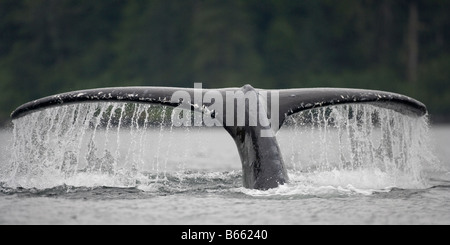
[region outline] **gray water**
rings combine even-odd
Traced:
[[[62,141],[53,136],[47,137],[45,132],[55,132],[61,136],[66,133],[42,126],[42,142],[26,146],[14,146],[12,129],[0,131],[0,224],[450,224],[450,149],[450,126],[432,126],[430,132],[422,132],[419,127],[400,117],[399,121],[404,134],[394,134],[389,138],[392,143],[391,151],[373,152],[371,144],[381,144],[383,138],[376,126],[364,128],[361,135],[355,134],[350,122],[344,125],[326,120],[320,124],[304,125],[295,118],[288,120],[287,125],[277,135],[288,169],[291,180],[289,184],[265,191],[253,190],[242,188],[240,159],[232,139],[222,129],[190,128],[172,128],[167,125],[157,124],[148,127],[144,124],[120,130],[115,127],[95,127],[102,124],[97,120],[75,140]],[[67,159],[77,162],[75,170],[68,171],[64,163]],[[22,122],[24,127],[42,119],[27,118]],[[72,138],[78,133],[66,127],[63,132],[72,132]],[[356,141],[359,151],[349,150]],[[352,141],[345,137],[346,133],[352,135]],[[373,137],[370,141],[364,140],[367,135]],[[66,152],[77,152],[73,157]],[[397,140],[401,147],[395,150]],[[109,161],[111,168],[105,167]]]

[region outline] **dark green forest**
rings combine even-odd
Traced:
[[[433,122],[450,122],[450,0],[339,0],[292,1],[284,0],[238,0],[234,1],[204,0],[38,0],[0,0],[0,122],[8,122],[11,111],[22,103],[56,93],[88,88],[132,85],[193,87],[193,82],[202,82],[204,87],[213,88],[243,85],[247,83],[260,88],[344,87],[378,89],[406,94],[422,101],[428,106]]]

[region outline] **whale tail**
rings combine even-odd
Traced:
[[[29,102],[17,108],[11,115],[13,120],[39,110],[61,105],[75,103],[108,101],[158,104],[200,112],[206,114],[217,125],[222,125],[235,141],[241,159],[243,174],[243,184],[245,188],[264,189],[274,188],[289,181],[285,166],[275,134],[282,126],[288,116],[306,110],[335,105],[359,103],[369,103],[376,106],[390,109],[409,116],[418,117],[424,116],[427,112],[425,105],[414,99],[403,95],[381,91],[370,90],[335,88],[319,88],[268,90],[256,89],[249,85],[239,88],[207,89],[195,88],[145,87],[126,87],[104,88],[76,91],[50,96]]]

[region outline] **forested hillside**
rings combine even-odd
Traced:
[[[246,83],[263,88],[316,87],[322,86],[379,89],[403,93],[426,103],[434,121],[450,120],[450,1],[440,0],[393,1],[389,0],[319,0],[315,1],[263,0],[212,1],[204,0],[100,0],[0,0],[0,122],[6,122],[14,108],[30,100],[60,92],[79,89],[109,86],[147,85],[193,87],[193,82],[203,82],[205,87],[241,86]]]

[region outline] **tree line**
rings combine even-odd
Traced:
[[[12,109],[30,100],[57,93],[86,88],[139,85],[152,86],[175,86],[192,87],[194,82],[202,82],[204,87],[214,88],[243,85],[247,83],[260,88],[343,87],[378,89],[402,93],[416,98],[426,103],[434,121],[450,120],[450,75],[449,20],[450,0],[345,0],[339,1],[327,0],[305,1],[279,0],[111,0],[100,1],[80,0],[0,0],[0,121],[6,122]]]

